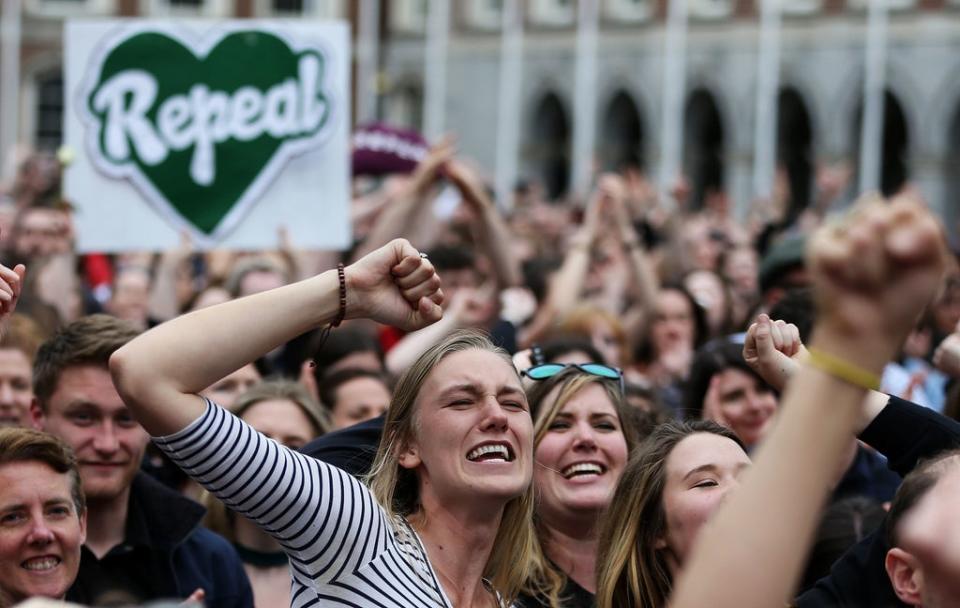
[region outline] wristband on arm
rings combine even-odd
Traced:
[[[807,363],[823,372],[847,383],[868,390],[878,391],[880,389],[881,379],[879,375],[846,360],[815,348],[808,348],[809,355]]]

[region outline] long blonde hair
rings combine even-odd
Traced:
[[[470,350],[479,350],[493,353],[501,357],[513,369],[511,358],[507,352],[493,344],[486,334],[473,330],[461,330],[452,334],[428,350],[405,372],[396,385],[392,401],[387,413],[381,439],[373,466],[367,480],[373,495],[391,520],[412,515],[419,510],[419,487],[416,473],[399,466],[398,455],[417,435],[416,399],[425,380],[434,367],[450,354]],[[506,502],[492,552],[484,570],[484,576],[501,596],[503,602],[510,605],[528,577],[528,571],[536,540],[532,522],[534,503],[532,483],[521,495]]]
[[[666,461],[672,451],[681,440],[696,433],[712,433],[731,439],[743,448],[742,442],[729,430],[711,421],[696,420],[683,422],[674,421],[659,425],[631,457],[620,479],[601,527],[597,559],[597,585],[596,608],[661,608],[666,605],[672,588],[672,579],[664,551],[658,547],[658,541],[666,536],[666,516],[663,506],[663,494],[666,483]]]
[[[616,381],[586,373],[575,368],[569,368],[546,380],[535,384],[528,391],[528,398],[534,419],[534,451],[558,415],[572,398],[587,386],[595,383],[603,387],[617,414],[629,454],[636,444],[636,433],[633,427],[633,418],[625,413],[627,408]],[[567,576],[548,559],[543,547],[545,532],[537,515],[534,519],[537,537],[531,565],[531,573],[523,591],[532,596],[548,600],[552,607],[562,606],[564,600],[561,596],[567,581]],[[559,387],[556,397],[550,402],[546,399]]]

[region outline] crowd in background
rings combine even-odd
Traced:
[[[396,382],[438,346],[457,340],[464,330],[484,330],[522,372],[553,363],[564,368],[524,380],[534,418],[535,484],[545,506],[537,518],[539,537],[527,582],[517,585],[523,605],[663,605],[695,535],[670,539],[671,562],[644,582],[642,599],[628,600],[630,586],[603,568],[627,567],[595,520],[580,537],[561,506],[580,499],[594,516],[608,507],[620,473],[633,484],[618,489],[611,512],[621,524],[612,534],[644,534],[623,522],[632,513],[646,513],[643,495],[669,501],[671,471],[658,483],[644,478],[643,458],[664,462],[689,434],[711,434],[740,446],[745,463],[775,426],[786,385],[784,374],[769,369],[777,353],[793,360],[810,340],[818,306],[804,252],[810,236],[837,212],[851,177],[838,169],[823,170],[816,180],[814,200],[804,209],[793,199],[784,178],[773,200],[757,204],[745,222],[734,221],[727,194],[718,189],[693,202],[683,180],[664,198],[639,166],[626,165],[599,172],[587,200],[549,201],[533,178],[516,184],[511,201],[495,201],[487,172],[460,153],[453,137],[429,146],[409,131],[377,126],[401,153],[363,151],[365,138],[355,140],[352,212],[353,246],[347,251],[303,251],[280,230],[275,249],[267,251],[196,251],[187,235],[169,252],[76,253],[71,202],[60,193],[62,168],[53,155],[35,153],[22,160],[13,181],[0,195],[0,263],[27,267],[17,304],[0,337],[0,424],[25,427],[34,425],[35,360],[40,346],[90,314],[105,313],[141,332],[198,310],[307,279],[341,264],[361,263],[398,238],[406,239],[430,261],[442,284],[442,319],[409,331],[367,319],[348,319],[330,331],[312,329],[212,383],[201,393],[267,436],[297,451],[328,432],[376,419],[388,411]],[[960,419],[960,273],[951,255],[942,279],[880,378],[879,391],[949,418]],[[799,590],[813,589],[845,550],[879,528],[908,468],[878,452],[879,446],[850,439],[842,450],[843,472],[834,483]],[[141,471],[206,506],[205,524],[234,545],[250,581],[257,606],[279,606],[291,602],[286,546],[240,516],[170,463],[169,455],[149,446]],[[566,448],[550,439],[561,423],[575,428],[582,408],[585,416],[606,417],[614,435],[599,438],[600,463],[567,471]],[[543,467],[570,480],[591,467],[611,476],[594,497],[568,497],[566,488],[536,477]],[[380,431],[357,442],[375,450]]]
[[[178,248],[169,251],[79,255],[74,251],[70,201],[61,196],[61,164],[51,154],[35,153],[22,160],[13,182],[0,193],[0,246],[7,266],[25,263],[31,268],[18,309],[25,332],[37,341],[82,315],[105,312],[146,329],[191,310],[287,284],[363,255],[396,237],[403,237],[428,254],[441,276],[446,296],[444,321],[424,331],[403,335],[392,329],[361,323],[347,324],[330,338],[334,354],[312,352],[314,336],[304,335],[218,388],[238,394],[264,376],[300,380],[317,400],[334,372],[355,368],[380,373],[389,385],[427,347],[458,327],[486,328],[511,352],[573,340],[589,343],[606,363],[625,370],[629,394],[640,404],[675,417],[698,416],[705,387],[690,401],[683,398],[698,349],[713,339],[743,333],[757,314],[776,310],[775,316],[809,328],[810,320],[791,316],[805,296],[804,240],[842,200],[851,176],[836,168],[822,170],[817,180],[815,199],[803,210],[792,199],[785,179],[773,200],[758,204],[745,222],[735,221],[725,192],[709,190],[695,210],[682,178],[665,201],[640,167],[627,165],[599,175],[588,201],[548,201],[535,179],[518,182],[511,201],[494,202],[487,172],[459,154],[452,138],[428,148],[416,134],[377,126],[406,146],[403,157],[355,151],[352,248],[347,252],[299,250],[280,229],[275,250],[195,252],[186,234]],[[948,397],[951,376],[933,366],[935,348],[953,332],[960,317],[960,272],[952,270],[883,379],[883,390],[950,414],[958,409]],[[364,416],[334,413],[338,426]],[[17,415],[4,404],[4,416]],[[348,349],[357,354],[341,362]],[[379,413],[383,398],[371,411]]]

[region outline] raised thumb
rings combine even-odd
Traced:
[[[776,350],[772,334],[771,321],[769,317],[765,315],[760,315],[757,320],[757,328],[755,334],[756,347],[758,356],[762,358],[771,354]]]
[[[422,297],[418,303],[418,311],[420,319],[418,324],[422,326],[431,324],[439,320],[442,316],[443,312],[442,307],[429,298],[427,297]]]

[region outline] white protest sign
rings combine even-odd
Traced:
[[[346,23],[297,21],[181,21],[108,20],[68,22],[65,33],[65,144],[74,157],[64,173],[64,194],[75,205],[78,246],[83,252],[161,249],[174,247],[185,230],[201,248],[221,247],[245,249],[277,248],[279,228],[285,227],[295,247],[345,249],[349,244],[349,36]]]

